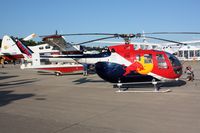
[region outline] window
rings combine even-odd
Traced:
[[[184,51],[184,56],[187,60],[188,58],[188,51],[186,51],[188,50]]]
[[[195,56],[198,57],[200,57],[200,50],[196,50],[195,52]]]
[[[45,46],[45,49],[50,49],[50,46],[46,45],[48,46]]]
[[[138,49],[138,45],[134,45],[134,49]]]
[[[194,57],[194,51],[192,50],[189,51],[189,56],[192,57]]]
[[[144,63],[152,63],[152,55],[150,54],[144,54]]]
[[[167,64],[163,55],[161,54],[157,54],[156,57],[158,63],[158,67],[161,68],[167,68]]]
[[[152,45],[152,49],[156,49],[158,47],[156,45]]]
[[[179,52],[178,56],[181,57],[183,57],[183,51],[179,51]]]
[[[53,49],[51,50],[59,50],[61,49],[57,46],[53,46]]]
[[[169,53],[167,53],[167,55],[173,67],[180,66],[181,66],[181,64],[179,60],[173,55]]]
[[[45,49],[43,47],[39,47],[40,50]]]

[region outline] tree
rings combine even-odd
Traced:
[[[26,41],[23,40],[23,38],[18,39],[24,44],[27,46],[34,46],[38,45],[38,43],[32,40]]]

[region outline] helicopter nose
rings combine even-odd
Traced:
[[[171,54],[166,52],[168,59],[169,59],[172,66],[172,69],[174,70],[172,70],[174,74],[171,73],[170,76],[173,78],[179,78],[182,74],[182,65],[178,58],[175,56]]]
[[[116,63],[106,62],[99,62],[95,64],[96,73],[103,79],[106,81],[114,83],[114,82],[118,82],[118,81],[122,76],[123,78],[123,74],[125,73],[124,67],[121,65]]]
[[[174,72],[180,77],[182,74],[183,70],[182,70],[182,66],[176,66],[176,67],[173,67]],[[179,75],[180,75],[180,76]]]

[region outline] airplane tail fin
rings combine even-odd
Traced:
[[[17,39],[15,39],[15,42],[20,51],[24,54],[31,58],[33,53],[34,53],[30,48],[25,45],[20,41]]]
[[[1,52],[5,54],[13,55],[22,54],[22,53],[18,47],[17,47],[16,43],[12,38],[7,35],[6,34],[3,38],[1,48]]]

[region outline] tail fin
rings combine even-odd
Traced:
[[[17,46],[22,53],[28,55],[26,56],[32,57],[32,55],[34,52],[28,47],[21,42],[17,39],[15,39],[15,42]]]
[[[18,47],[17,46],[14,40],[10,37],[6,35],[3,37],[1,48],[1,52],[5,54],[13,55],[22,54],[22,53]]]

